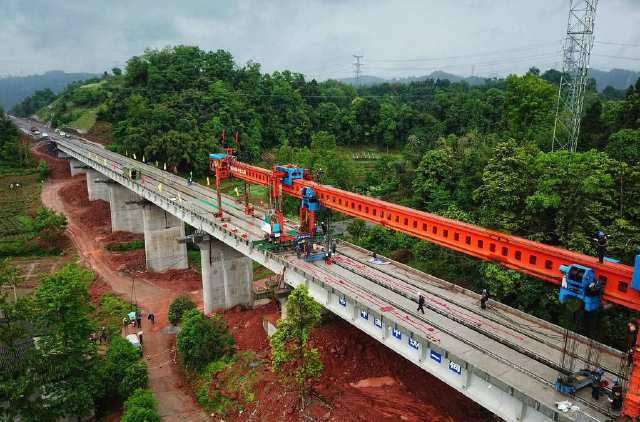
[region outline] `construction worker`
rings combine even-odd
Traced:
[[[602,383],[601,382],[601,377],[595,373],[592,377],[592,385],[591,383],[592,391],[592,398],[597,401],[597,399],[598,401],[600,396]]]
[[[611,397],[610,395],[611,409],[613,411],[617,411],[621,410],[622,406],[622,401],[623,397],[622,390],[622,386],[617,379],[611,389]]]
[[[423,315],[425,312],[424,310],[425,298],[421,291],[418,295],[418,306],[417,311],[421,311]]]
[[[148,315],[148,320],[150,320],[153,326],[155,323],[155,316],[153,312],[150,312]]]
[[[128,329],[129,321],[127,317],[124,317],[122,321],[124,332],[126,334],[128,333]]]
[[[593,239],[596,244],[596,249],[598,257],[599,263],[603,263],[606,252],[606,248],[608,243],[608,237],[603,231],[599,230],[596,233]]]
[[[490,297],[489,293],[488,293],[487,289],[483,289],[481,295],[480,303],[481,309],[486,309],[486,304]]]

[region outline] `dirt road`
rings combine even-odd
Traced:
[[[163,421],[171,422],[198,421],[206,421],[211,420],[197,404],[188,391],[184,389],[182,378],[173,362],[174,353],[171,349],[175,335],[167,321],[167,308],[173,298],[185,291],[181,290],[159,288],[139,277],[135,282],[135,292],[138,304],[142,306],[146,314],[152,310],[156,316],[156,323],[153,327],[145,318],[142,326],[145,351],[145,359],[149,367],[150,387],[159,403],[159,411]],[[100,244],[100,237],[96,238],[95,234],[85,228],[77,218],[77,212],[62,201],[59,195],[59,190],[78,179],[64,178],[48,180],[44,185],[42,192],[42,201],[45,206],[52,208],[59,212],[64,212],[68,219],[68,233],[76,247],[82,263],[92,268],[101,279],[109,285],[112,290],[126,298],[131,296],[132,277],[111,268],[107,254]],[[190,292],[197,302],[201,301],[201,291]]]

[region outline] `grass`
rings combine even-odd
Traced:
[[[69,123],[68,126],[73,128],[84,132],[88,131],[92,127],[93,127],[96,121],[96,118],[101,106],[87,109],[76,108],[72,110],[72,115],[79,114],[79,117]]]
[[[144,240],[137,239],[129,242],[113,243],[106,245],[106,249],[113,252],[122,252],[141,249],[144,249],[145,245]]]
[[[40,197],[41,185],[38,175],[32,171],[32,174],[23,175],[13,174],[0,177],[0,242],[13,242],[27,239],[28,235],[21,221],[21,217],[41,206]],[[16,187],[17,183],[21,187]],[[14,187],[11,188],[12,183]]]
[[[189,268],[190,268],[197,272],[201,272],[201,257],[200,250],[196,247],[188,247],[187,252],[188,262]]]
[[[265,267],[254,261],[253,260],[252,266],[253,264],[253,279],[256,280],[260,280],[268,277],[275,274],[272,271]]]

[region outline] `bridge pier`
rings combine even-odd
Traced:
[[[116,183],[112,183],[107,185],[110,208],[111,215],[112,231],[126,231],[136,233],[144,233],[143,212],[143,206],[138,203],[130,203],[133,201],[141,199],[139,196],[128,189]]]
[[[71,158],[70,160],[69,158],[70,172],[72,177],[77,175],[86,173],[87,171],[84,164],[78,160]]]
[[[110,195],[108,185],[104,183],[96,183],[96,179],[97,180],[101,179],[102,175],[95,170],[91,169],[88,169],[86,174],[87,176],[87,186],[88,196],[90,201],[99,200],[109,201]]]
[[[201,253],[204,310],[206,315],[218,309],[228,309],[240,304],[249,306],[253,304],[251,285],[253,277],[252,260],[238,251],[215,239],[210,239],[197,243]]]
[[[158,272],[162,272],[171,269],[184,269],[188,268],[186,243],[179,243],[177,240],[185,237],[184,222],[176,217],[153,204],[148,204],[142,210],[145,244],[146,265],[148,270]]]
[[[69,155],[62,151],[58,150],[57,151],[57,158],[61,159],[65,159],[69,158]]]

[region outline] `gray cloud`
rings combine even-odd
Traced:
[[[496,75],[524,71],[531,65],[546,68],[559,65],[561,40],[567,20],[568,0],[387,0],[285,0],[193,1],[143,0],[71,0],[57,1],[35,0],[0,0],[0,75],[35,73],[53,69],[99,72],[124,63],[130,56],[141,54],[146,47],[159,48],[167,45],[184,44],[197,45],[206,50],[220,48],[229,50],[240,64],[253,60],[261,63],[266,71],[288,68],[319,78],[351,76],[352,53],[364,54],[365,73],[387,77],[421,75],[437,69],[465,74]],[[596,40],[624,44],[633,44],[639,47],[596,43],[591,66],[603,69],[618,67],[639,69],[640,61],[605,56],[640,58],[640,2],[633,0],[611,0],[600,3],[596,26]],[[426,59],[418,61],[388,61],[392,59],[419,59]]]

